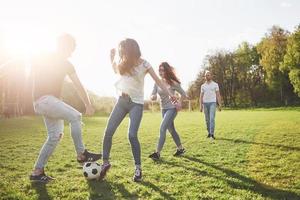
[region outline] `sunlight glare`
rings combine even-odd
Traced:
[[[49,32],[27,28],[23,27],[25,28],[9,28],[5,30],[4,37],[5,48],[6,48],[8,52],[11,56],[15,56],[27,58],[38,54],[44,52],[54,51],[55,49],[55,43],[56,45],[55,38],[56,40],[55,34],[52,34]]]

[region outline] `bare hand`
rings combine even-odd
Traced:
[[[177,96],[171,95],[169,97],[172,103],[172,104],[176,104],[178,101],[176,97]]]
[[[182,109],[182,105],[181,102],[179,102],[175,104],[175,107],[177,111],[180,111]]]
[[[114,59],[116,52],[115,48],[113,48],[112,50],[111,48],[110,54],[111,60],[115,60]]]
[[[220,105],[219,107],[218,105],[218,110],[221,111],[222,110]]]
[[[155,101],[157,99],[157,95],[151,95],[150,99],[153,101]]]
[[[86,113],[84,113],[88,116],[92,116],[95,112],[95,110],[91,104],[87,106],[86,107]]]

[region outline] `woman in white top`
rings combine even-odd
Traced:
[[[143,112],[144,94],[144,78],[147,73],[149,73],[158,86],[164,90],[169,96],[173,103],[176,101],[175,96],[171,94],[164,84],[160,80],[149,63],[145,60],[141,58],[141,52],[138,43],[132,39],[125,39],[119,43],[119,61],[115,63],[115,49],[111,50],[111,61],[114,72],[120,75],[120,78],[115,85],[120,97],[119,98],[109,118],[103,140],[103,163],[100,175],[100,179],[103,179],[110,167],[109,156],[112,144],[112,138],[116,130],[124,118],[128,113],[130,119],[129,124],[128,135],[135,163],[135,172],[133,178],[133,180],[137,182],[142,180],[141,160],[141,150],[137,135]]]

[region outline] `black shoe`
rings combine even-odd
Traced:
[[[136,182],[141,182],[142,180],[142,170],[138,168],[136,168],[135,171],[133,178],[133,181]]]
[[[208,133],[207,138],[210,138],[212,136],[209,134]]]
[[[215,140],[216,138],[215,139],[214,135],[211,135],[211,138]]]
[[[175,153],[174,152],[173,156],[179,156],[184,154],[185,153],[185,149],[183,148],[181,149],[177,149]]]
[[[104,179],[104,178],[106,175],[111,166],[111,164],[109,163],[104,163],[103,165],[102,163],[100,175],[98,180],[100,180]]]
[[[160,155],[156,152],[155,152],[151,154],[150,153],[149,158],[150,158],[155,161],[159,160],[160,159]]]
[[[30,181],[44,183],[49,183],[51,181],[56,180],[52,177],[48,176],[44,173],[43,173],[39,175],[30,175],[29,177]]]
[[[78,162],[81,163],[90,162],[94,162],[100,159],[101,159],[102,155],[103,154],[98,154],[92,153],[86,150],[85,150],[83,154],[84,155],[84,159],[80,160],[77,159]]]

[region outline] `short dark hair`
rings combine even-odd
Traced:
[[[60,46],[68,47],[76,49],[75,48],[76,42],[74,37],[71,35],[66,33],[64,34],[63,34],[57,37],[57,45]]]

